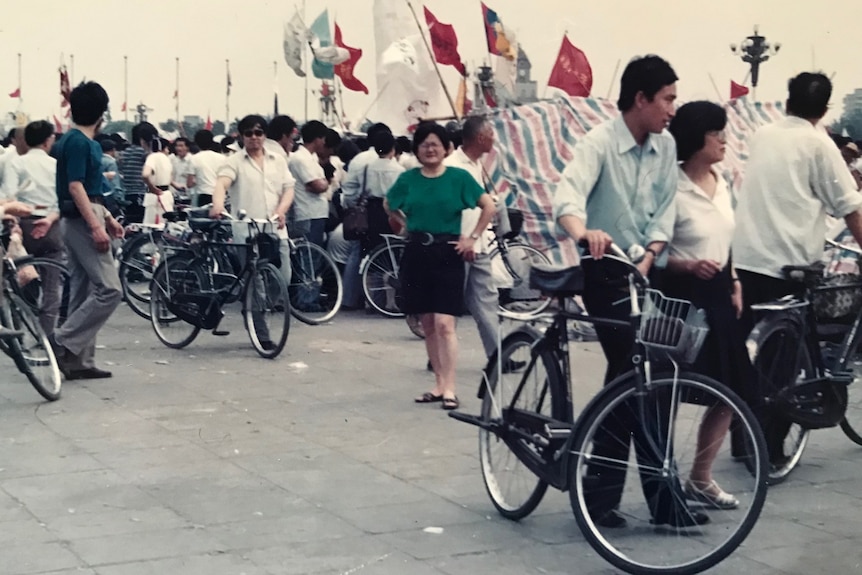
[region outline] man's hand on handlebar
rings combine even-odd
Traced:
[[[224,211],[224,206],[220,205],[214,203],[210,208],[209,213],[209,217],[213,219],[222,219]]]
[[[587,229],[580,238],[577,238],[578,244],[589,249],[590,255],[597,260],[601,259],[605,253],[609,250],[613,242],[611,236],[602,230],[591,230]]]

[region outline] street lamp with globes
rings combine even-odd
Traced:
[[[781,47],[780,43],[771,44],[767,42],[766,38],[758,33],[758,27],[755,26],[753,35],[746,37],[739,45],[731,43],[730,47],[733,54],[740,56],[742,60],[750,66],[750,73],[752,85],[756,90],[759,79],[759,69],[761,64],[769,60],[770,56],[777,54]]]

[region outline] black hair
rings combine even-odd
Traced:
[[[437,136],[441,141],[443,146],[448,149],[450,142],[450,136],[446,129],[442,126],[433,122],[422,122],[416,129],[413,140],[412,149],[414,154],[418,155],[418,151],[421,144],[432,134]]]
[[[277,141],[281,140],[285,136],[292,137],[293,132],[296,128],[296,122],[291,117],[284,115],[278,115],[270,120],[266,135],[270,139]]]
[[[704,147],[707,132],[724,130],[727,123],[727,114],[723,106],[707,101],[693,101],[685,104],[678,109],[668,128],[676,141],[678,160],[684,162],[688,160],[698,151]]]
[[[375,123],[368,128],[366,132],[367,138],[371,139],[376,133],[381,132],[386,132],[391,133],[391,129],[387,125],[383,123]]]
[[[105,153],[109,151],[116,150],[116,144],[113,140],[109,138],[105,138],[99,142],[103,153]]]
[[[7,138],[10,142],[14,139],[16,134],[17,128],[12,128],[8,133]]]
[[[176,144],[179,143],[185,143],[186,147],[190,147],[191,142],[188,138],[184,137],[176,137],[173,143],[175,149]]]
[[[325,146],[330,149],[334,150],[338,148],[341,143],[342,139],[340,135],[336,131],[332,129],[328,129],[325,138]]]
[[[476,141],[483,128],[489,121],[483,116],[475,116],[470,116],[465,120],[461,129],[461,138],[463,143],[472,143]]]
[[[243,117],[239,122],[237,128],[238,132],[241,134],[247,130],[253,129],[255,126],[259,126],[262,130],[266,131],[268,126],[266,120],[260,115],[253,114]]]
[[[311,120],[304,124],[301,129],[301,134],[303,142],[306,145],[319,138],[325,138],[329,129],[326,125],[319,121],[315,120]]]
[[[347,139],[343,139],[337,150],[336,154],[344,164],[346,170],[353,158],[360,153],[360,149],[354,141]]]
[[[90,81],[78,85],[71,93],[69,99],[71,110],[72,119],[78,126],[88,126],[95,125],[101,118],[108,108],[109,100],[108,94],[100,84]]]
[[[141,140],[149,142],[157,138],[158,132],[154,125],[148,122],[142,122],[132,127],[132,144],[139,145]]]
[[[194,143],[202,150],[207,150],[218,151],[215,146],[213,134],[210,130],[201,129],[196,132],[194,136]]]
[[[26,127],[24,133],[25,141],[28,147],[33,148],[40,146],[48,140],[54,133],[54,126],[50,123],[43,120],[30,122]]]
[[[679,79],[668,62],[656,55],[648,55],[643,57],[634,59],[627,65],[622,75],[620,93],[617,106],[621,112],[626,112],[634,106],[637,93],[641,91],[650,102],[662,88],[673,84]]]
[[[412,144],[409,138],[405,136],[399,136],[396,140],[397,153],[410,153],[412,150]]]
[[[792,115],[809,120],[822,118],[828,110],[828,105],[832,92],[832,84],[828,77],[821,73],[814,73],[804,72],[791,79],[788,84],[787,112]]]
[[[381,157],[390,153],[395,147],[395,138],[391,133],[383,132],[378,132],[372,139],[371,143],[376,153]]]

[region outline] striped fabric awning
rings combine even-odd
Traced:
[[[523,233],[528,243],[546,252],[553,261],[560,264],[572,265],[577,262],[577,251],[572,240],[558,237],[552,215],[554,191],[564,169],[573,156],[572,150],[577,141],[593,127],[620,114],[615,104],[607,99],[562,97],[556,99],[510,108],[495,110],[491,117],[496,133],[495,149],[485,158],[486,167],[494,185],[499,193],[517,192],[510,204],[524,213]],[[747,140],[758,127],[784,117],[781,104],[749,102],[746,97],[728,102],[727,153],[722,171],[733,189],[738,189],[748,155]]]

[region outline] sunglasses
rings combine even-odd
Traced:
[[[246,130],[243,132],[243,136],[247,138],[251,138],[252,136],[259,137],[263,137],[265,132],[261,129],[255,129],[253,130]]]

